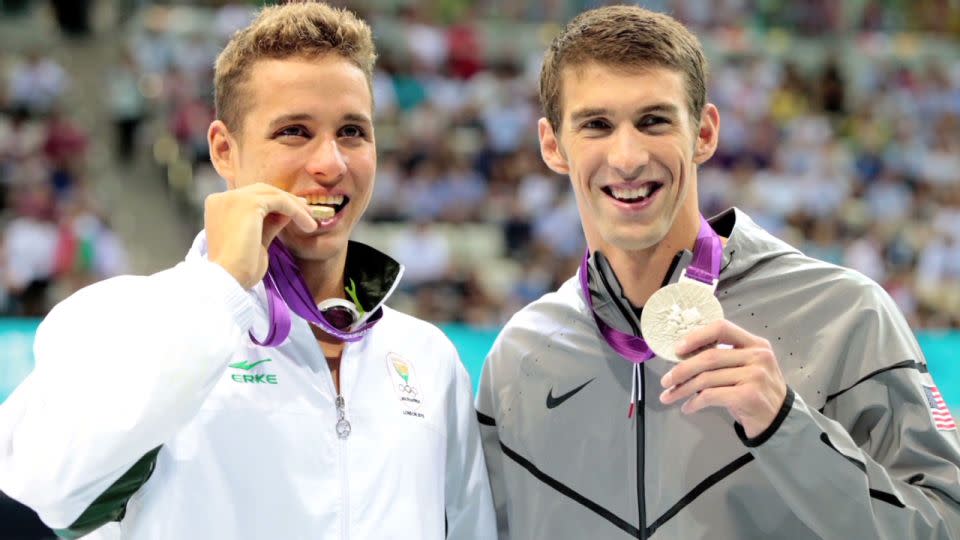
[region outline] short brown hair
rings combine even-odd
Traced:
[[[587,11],[577,16],[565,26],[551,44],[546,53],[540,76],[540,98],[544,113],[553,128],[558,130],[562,119],[562,71],[569,66],[578,66],[592,61],[627,69],[653,67],[663,67],[679,71],[684,75],[690,113],[697,121],[706,102],[706,81],[708,74],[708,66],[700,41],[681,24],[669,16],[634,6],[610,6]]]
[[[303,1],[264,8],[249,26],[235,33],[216,61],[214,80],[217,117],[233,130],[242,130],[242,113],[248,107],[242,87],[248,79],[251,66],[257,61],[265,58],[280,59],[296,56],[314,57],[334,51],[363,70],[371,89],[376,53],[370,27],[353,13],[318,2]]]

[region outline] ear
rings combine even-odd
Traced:
[[[712,157],[716,150],[718,142],[720,122],[719,113],[717,107],[711,103],[707,103],[704,108],[701,115],[696,144],[694,151],[694,162],[699,165],[704,163]]]
[[[538,122],[538,131],[541,154],[542,158],[550,169],[559,174],[569,174],[569,166],[565,157],[559,145],[559,141],[549,121],[545,118],[540,118]]]
[[[239,149],[236,141],[225,124],[220,120],[214,120],[209,127],[207,135],[211,162],[217,172],[226,182],[229,189],[233,189],[237,187],[236,175],[238,168]]]

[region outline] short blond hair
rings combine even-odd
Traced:
[[[334,52],[363,70],[371,90],[376,51],[369,25],[350,11],[332,7],[321,2],[302,1],[264,8],[247,28],[237,31],[216,60],[214,77],[216,114],[231,130],[242,131],[243,112],[249,107],[243,87],[255,62],[262,59],[280,59],[297,56],[314,57]]]
[[[610,6],[587,11],[573,18],[552,42],[546,53],[540,76],[540,99],[544,114],[554,129],[559,130],[562,118],[562,72],[567,67],[576,67],[592,62],[628,69],[642,69],[652,67],[664,67],[683,73],[687,96],[687,103],[691,116],[698,121],[702,110],[706,103],[706,83],[708,75],[708,65],[700,42],[688,29],[671,17],[636,6]]]

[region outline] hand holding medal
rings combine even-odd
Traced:
[[[666,390],[659,396],[662,403],[669,404],[686,399],[681,411],[689,414],[711,406],[725,407],[743,427],[747,437],[754,438],[772,424],[786,398],[786,385],[770,343],[725,320],[722,308],[714,293],[719,276],[722,257],[722,241],[703,216],[693,255],[693,261],[683,272],[679,281],[658,290],[645,302],[640,323],[642,337],[621,332],[605,323],[594,310],[588,283],[587,254],[582,260],[579,274],[581,290],[601,334],[608,345],[638,369],[640,364],[654,357],[679,363],[660,380]],[[630,412],[636,399],[636,375]]]
[[[721,319],[693,330],[675,346],[674,353],[680,358],[695,352],[665,374],[660,383],[667,389],[660,396],[661,402],[668,404],[687,399],[680,409],[687,415],[708,407],[724,407],[743,427],[748,438],[755,438],[769,427],[779,412],[787,393],[786,384],[772,347],[766,339],[752,334],[732,323]],[[728,348],[718,348],[715,344],[726,344]]]

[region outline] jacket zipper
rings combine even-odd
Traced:
[[[341,484],[341,540],[349,540],[349,507],[348,472],[346,452],[346,438],[341,438],[339,446],[339,460]],[[338,401],[343,399],[338,395]]]
[[[345,401],[342,395],[338,393],[335,401],[337,412],[337,421],[335,427],[335,429],[339,440],[346,440],[349,436],[352,429],[350,422],[346,419]]]
[[[645,425],[644,386],[645,372],[644,363],[639,364],[639,374],[638,389],[636,405],[636,413],[637,417],[636,432],[637,449],[636,453],[637,469],[637,490],[639,523],[638,530],[638,539],[643,540],[647,539],[645,492]]]
[[[351,431],[351,426],[349,422],[346,418],[345,401],[342,395],[338,393],[336,398],[337,420],[335,428],[339,441],[339,461],[341,481],[341,497],[342,501],[341,522],[341,539],[346,540],[349,538],[348,526],[349,522],[349,494],[347,477],[348,471],[346,460],[346,443]]]
[[[346,404],[343,394],[343,356],[341,356],[340,371],[340,387],[338,388],[332,372],[328,370],[330,377],[331,386],[336,394],[335,403],[337,420],[334,427],[338,440],[338,462],[340,475],[341,515],[341,540],[349,540],[349,497],[348,480],[347,451],[346,444],[352,430],[352,427],[347,417]]]

